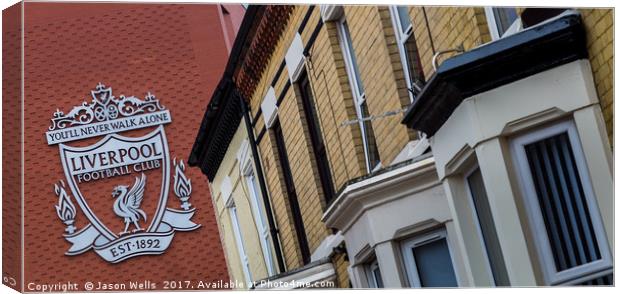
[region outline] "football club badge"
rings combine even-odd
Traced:
[[[66,115],[58,109],[54,114],[46,138],[49,145],[58,145],[65,178],[53,186],[59,202],[55,207],[57,215],[66,226],[64,237],[71,245],[65,254],[72,256],[93,250],[102,258],[111,263],[117,263],[137,256],[162,254],[167,250],[177,232],[193,231],[201,226],[191,221],[195,211],[190,202],[192,190],[191,181],[185,174],[185,163],[181,160],[171,159],[164,126],[172,121],[170,113],[150,92],[142,99],[132,96],[114,97],[111,88],[100,83],[91,93],[92,101],[75,107]],[[178,207],[167,207],[170,191],[178,199]],[[78,228],[77,218],[84,216],[83,225]]]

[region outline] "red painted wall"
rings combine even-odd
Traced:
[[[112,87],[116,98],[121,94],[143,98],[147,91],[152,92],[171,113],[172,123],[165,126],[172,156],[184,159],[188,156],[207,104],[227,62],[231,36],[226,36],[220,7],[216,5],[124,4],[72,4],[26,2],[24,11],[25,31],[24,65],[25,147],[24,251],[25,291],[30,282],[43,283],[76,282],[80,287],[87,281],[109,283],[150,280],[161,290],[165,280],[228,281],[228,274],[206,178],[197,168],[190,168],[188,173],[193,185],[192,203],[198,210],[192,220],[203,225],[200,229],[192,232],[177,233],[164,255],[135,257],[118,264],[109,264],[92,251],[76,256],[63,255],[70,245],[62,236],[65,226],[57,217],[54,206],[58,201],[53,188],[55,183],[64,178],[57,145],[48,146],[45,137],[53,112],[58,108],[66,113],[74,106],[90,99],[90,91],[100,82]],[[111,205],[111,198],[94,199],[92,206],[107,207]],[[171,192],[168,201],[170,207],[178,206],[178,201]],[[129,136],[146,133],[148,129],[123,133]],[[78,227],[84,226],[85,217],[78,213]],[[78,142],[83,144],[96,142],[101,137]],[[232,23],[239,22],[240,16],[236,10]],[[105,181],[101,181],[101,189],[109,190]]]

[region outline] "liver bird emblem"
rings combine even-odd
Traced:
[[[132,232],[136,232],[144,230],[139,226],[139,221],[142,217],[144,221],[148,220],[146,214],[140,207],[145,189],[146,177],[143,172],[140,178],[137,177],[133,186],[128,190],[129,186],[121,185],[117,186],[113,189],[112,196],[116,199],[113,206],[113,209],[116,215],[124,219],[125,225],[125,230],[119,234],[122,235],[129,233],[128,230],[131,223],[136,227]]]

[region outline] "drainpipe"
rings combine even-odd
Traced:
[[[268,197],[268,193],[262,168],[259,157],[253,130],[249,109],[245,100],[239,95],[237,95],[240,100],[242,111],[244,118],[248,138],[253,158],[254,164],[256,168],[256,173],[260,188],[266,212],[272,240],[280,273],[286,272],[285,264],[283,258],[279,240],[279,230],[276,228],[274,216],[272,212],[271,204]]]

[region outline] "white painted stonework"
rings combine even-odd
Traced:
[[[463,176],[466,171],[476,165],[480,167],[511,284],[521,286],[538,285],[547,278],[541,274],[541,258],[531,254],[535,249],[533,243],[525,240],[535,240],[535,233],[520,224],[528,222],[527,214],[524,210],[523,198],[512,153],[509,144],[514,137],[565,121],[574,123],[577,129],[594,192],[606,231],[608,240],[613,240],[612,230],[613,226],[613,181],[611,163],[611,154],[600,107],[596,93],[588,60],[578,60],[465,99],[444,124],[430,140],[439,178],[444,183],[453,212],[465,239],[467,255],[476,256],[479,247],[473,239],[467,240],[467,235],[476,235],[475,228],[471,223],[471,216],[462,212],[472,210],[465,200]]]
[[[261,109],[265,122],[266,128],[270,128],[276,120],[278,112],[277,100],[274,88],[270,87],[267,92],[261,104]]]
[[[285,60],[289,76],[291,83],[295,83],[300,76],[303,70],[305,57],[303,56],[304,46],[303,41],[299,33],[296,33],[288,50],[285,56]]]
[[[346,187],[325,213],[323,219],[329,228],[337,228],[344,238],[350,262],[349,272],[354,287],[369,287],[366,269],[370,261],[377,259],[385,287],[410,287],[398,245],[412,236],[417,236],[433,228],[444,227],[457,280],[459,286],[493,286],[495,282],[489,268],[487,253],[481,238],[466,178],[474,169],[479,168],[481,172],[508,277],[511,285],[526,286],[547,285],[551,283],[543,271],[544,259],[537,255],[536,234],[526,225],[529,220],[524,207],[522,190],[509,143],[516,137],[561,123],[574,125],[580,146],[585,158],[584,162],[609,244],[600,248],[613,248],[613,197],[612,156],[588,60],[578,60],[465,99],[429,141],[433,157],[420,156],[417,161],[384,172]],[[401,163],[420,155],[426,147],[423,142],[409,142],[392,164]]]

